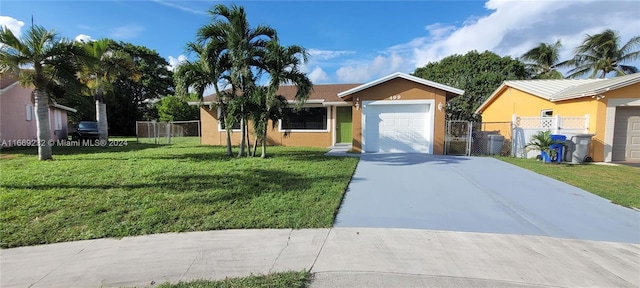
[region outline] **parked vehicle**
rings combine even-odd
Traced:
[[[73,141],[81,140],[86,139],[98,139],[99,137],[98,123],[94,121],[80,121],[77,126],[75,130],[71,135]]]

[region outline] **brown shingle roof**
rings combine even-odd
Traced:
[[[348,90],[361,85],[362,84],[320,84],[318,85],[314,85],[311,93],[308,100],[323,100],[326,102],[346,102],[337,96],[338,93]],[[284,96],[288,100],[295,100],[295,95],[297,91],[296,87],[292,85],[284,85],[279,87],[277,94]],[[203,98],[203,102],[212,102],[216,100],[215,95],[216,94],[212,94]]]

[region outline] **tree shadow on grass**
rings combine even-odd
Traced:
[[[298,151],[294,150],[292,151],[280,151],[271,155],[272,158],[285,157],[288,159],[295,161],[299,161],[306,162],[310,161],[317,162],[334,161],[340,157],[329,157],[324,155],[327,151]]]
[[[322,181],[333,182],[343,180],[340,175],[330,176],[306,176],[300,173],[273,169],[251,168],[237,171],[226,171],[208,174],[202,173],[197,173],[178,175],[159,175],[143,183],[136,183],[135,179],[130,180],[130,183],[111,183],[107,184],[99,183],[94,184],[89,181],[79,184],[56,183],[13,185],[3,185],[7,189],[24,189],[45,191],[55,189],[72,189],[87,190],[88,194],[92,190],[104,190],[120,189],[128,191],[141,189],[155,193],[160,193],[170,195],[188,194],[184,200],[191,203],[209,203],[239,201],[258,197],[262,195],[275,193],[285,194],[293,192],[303,192],[313,186],[314,181]]]

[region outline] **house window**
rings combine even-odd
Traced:
[[[241,128],[241,121],[237,121],[233,124],[232,129],[233,130],[240,130]],[[225,131],[225,125],[224,121],[220,120],[219,125],[219,130],[221,131]]]
[[[328,107],[306,107],[299,110],[291,108],[285,108],[284,113],[284,117],[281,122],[280,126],[281,130],[306,130],[327,131],[328,123],[327,124],[328,114]]]
[[[55,130],[62,130],[62,114],[60,110],[54,110],[55,124]]]
[[[217,111],[218,127],[219,132],[226,131],[225,129],[225,125],[224,121],[221,120],[222,116],[221,109],[218,107]],[[235,122],[233,125],[231,130],[234,131],[240,131],[241,129],[241,121],[235,121]]]
[[[541,110],[541,118],[550,118],[548,119],[541,119],[541,123],[540,124],[542,128],[545,128],[550,129],[554,126],[553,112],[553,110],[549,109],[545,109],[547,110]]]
[[[34,114],[33,105],[29,104],[28,104],[24,107],[26,107],[26,121],[32,121],[34,117],[33,118]]]

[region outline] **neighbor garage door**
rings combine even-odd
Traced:
[[[395,104],[401,101],[397,101],[392,104],[367,104],[365,110],[364,129],[363,133],[364,141],[364,152],[409,152],[432,153],[432,144],[431,137],[433,129],[430,112],[430,104],[419,102],[408,104]]]
[[[612,156],[612,161],[640,161],[640,107],[617,107],[615,117],[614,134]]]

